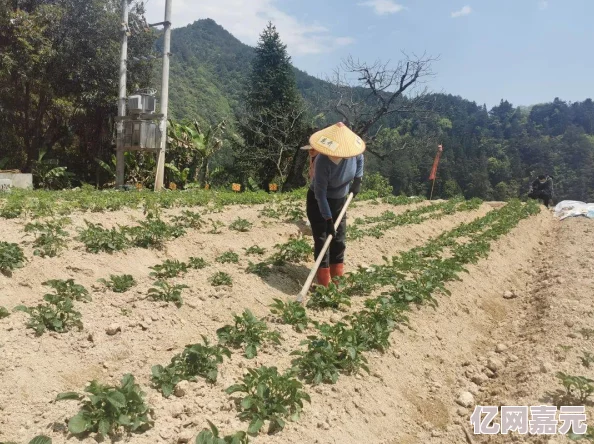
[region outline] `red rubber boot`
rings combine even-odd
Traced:
[[[335,278],[342,277],[344,274],[344,265],[345,264],[342,263],[338,264],[331,264],[330,267],[330,272],[332,280],[336,286],[338,283],[339,279],[335,279]]]
[[[318,284],[323,286],[327,288],[329,284],[331,279],[330,270],[329,268],[319,268],[316,275]]]

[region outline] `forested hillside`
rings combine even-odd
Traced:
[[[399,115],[386,122],[391,128],[381,130],[374,144],[381,157],[368,154],[368,173],[377,171],[388,177],[396,193],[427,194],[429,190],[428,176],[438,143],[444,144],[444,152],[435,189],[438,196],[448,197],[462,192],[468,197],[504,199],[525,194],[530,180],[535,174],[548,173],[554,177],[557,197],[584,200],[594,200],[594,104],[590,98],[582,102],[567,103],[556,97],[553,102],[526,107],[516,107],[504,100],[490,111],[483,105],[452,95],[436,94],[428,97],[426,108],[434,112],[419,116]],[[172,112],[177,119],[196,117],[214,122],[224,117],[233,120],[233,111],[240,108],[246,81],[254,54],[253,48],[243,44],[212,20],[200,20],[189,26],[175,30],[173,36]],[[297,85],[310,107],[310,112],[313,116],[330,93],[326,82],[295,69]]]

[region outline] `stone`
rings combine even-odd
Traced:
[[[509,355],[508,358],[509,361],[512,362],[517,362],[519,358],[515,355]]]
[[[497,344],[495,351],[498,353],[502,353],[506,351],[507,351],[508,347],[504,344],[500,343],[501,344]]]
[[[191,441],[194,436],[194,432],[190,430],[184,430],[178,435],[177,442],[180,443],[187,443]]]
[[[516,292],[510,291],[509,290],[504,292],[503,297],[505,299],[512,299],[517,297],[518,296],[514,293]]]
[[[486,367],[490,370],[496,373],[504,368],[504,366],[503,362],[498,359],[494,358],[490,358],[487,363]]]
[[[121,327],[119,324],[115,323],[111,324],[106,328],[106,333],[111,336],[112,336],[118,333],[119,332],[121,332]]]
[[[472,382],[480,386],[488,382],[489,378],[488,376],[483,373],[479,373],[475,375],[471,378],[471,380]]]
[[[440,437],[442,436],[442,432],[438,430],[434,429],[433,431],[432,429],[431,436],[434,437]]]
[[[188,393],[190,384],[189,381],[180,381],[176,386],[174,390],[174,395],[177,397],[183,397]]]
[[[541,362],[540,365],[539,369],[541,373],[549,373],[553,371],[553,368],[551,364],[547,362]]]
[[[457,399],[456,398],[456,403],[463,407],[469,408],[473,406],[475,404],[474,397],[470,392],[466,391],[465,392],[461,392]]]

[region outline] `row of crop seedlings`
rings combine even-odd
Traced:
[[[201,191],[165,192],[161,193],[141,192],[96,191],[92,190],[70,191],[27,191],[14,189],[10,194],[0,197],[0,218],[16,218],[25,216],[34,218],[69,215],[77,211],[102,212],[116,211],[128,208],[135,209],[148,206],[164,208],[187,207],[212,207],[220,209],[227,205],[245,204],[243,205],[271,204],[282,202],[295,202],[304,200],[306,190],[302,189],[292,192],[279,194],[260,192],[234,193],[226,191],[218,192]],[[381,200],[398,205],[404,205],[424,200],[421,198],[410,198],[389,196]],[[368,191],[360,194],[357,200],[378,200],[378,192]]]
[[[200,229],[209,224],[211,234],[220,234],[225,226],[222,222],[209,219],[205,221],[201,214],[191,211],[185,210],[178,216],[172,216],[167,223],[160,216],[158,207],[153,204],[145,204],[145,211],[148,217],[137,226],[106,229],[101,224],[85,221],[87,227],[81,230],[76,238],[84,244],[87,252],[93,253],[122,251],[132,247],[161,249],[166,241],[183,236],[187,229]],[[69,233],[64,229],[72,222],[69,218],[64,217],[40,222],[33,222],[26,224],[24,230],[26,234],[33,237],[31,244],[34,249],[34,255],[42,257],[55,257],[68,247]],[[16,244],[0,242],[0,272],[10,275],[14,269],[22,267],[26,261],[21,248]],[[289,200],[289,203],[283,202],[276,208],[272,205],[260,211],[261,216],[295,222],[305,217],[304,211]],[[391,221],[384,224],[383,229],[388,229],[394,226],[422,222],[416,213],[411,214],[407,214],[395,219],[389,215],[384,216]],[[467,203],[453,202],[447,207],[442,204],[431,206],[424,212],[435,211],[455,211],[454,207],[459,206],[462,211],[475,208],[477,203]],[[250,231],[254,224],[239,217],[228,226],[229,230],[241,232]],[[386,198],[385,201],[395,205],[413,204],[422,200],[420,199],[399,198]],[[352,232],[362,233],[355,225]],[[220,210],[220,208],[208,210],[211,212]]]
[[[53,216],[64,216],[79,211],[101,212],[110,211],[116,211],[128,208],[135,209],[148,206],[164,208],[187,207],[204,207],[211,206],[220,209],[226,205],[243,204],[252,205],[288,201],[302,200],[304,195],[302,190],[289,193],[275,194],[261,193],[204,192],[200,191],[188,192],[172,192],[154,193],[150,192],[84,191],[25,191],[16,189],[6,196],[0,196],[0,218],[14,218],[25,216],[35,218]],[[374,198],[373,193],[363,193],[362,197]]]
[[[283,430],[286,420],[297,421],[305,403],[311,401],[300,379],[308,384],[335,383],[341,374],[354,374],[362,370],[369,371],[364,353],[372,350],[385,351],[389,346],[389,335],[399,325],[407,323],[406,313],[411,304],[437,304],[435,297],[439,293],[447,294],[445,283],[458,278],[465,266],[487,256],[492,242],[510,231],[523,219],[538,213],[539,207],[532,203],[524,205],[515,200],[503,208],[441,235],[422,246],[400,254],[384,264],[350,274],[335,286],[315,289],[308,304],[310,309],[339,308],[354,296],[368,296],[376,289],[385,289],[380,296],[365,300],[363,310],[346,316],[334,325],[309,320],[305,307],[295,302],[274,301],[270,311],[282,322],[289,324],[298,332],[304,332],[311,322],[317,330],[317,334],[308,336],[301,344],[306,347],[292,352],[295,357],[292,368],[281,374],[274,366],[248,370],[241,381],[225,390],[230,395],[238,395],[239,418],[249,422],[248,429],[220,439],[218,429],[209,422],[210,430],[203,430],[197,437],[196,443],[248,443],[248,435],[257,435],[268,423],[268,433]],[[211,344],[204,336],[202,343],[189,345],[166,366],[157,365],[152,368],[152,383],[167,397],[173,393],[178,382],[202,377],[212,384],[217,379],[218,367],[231,352],[229,348],[242,348],[246,357],[253,358],[263,344],[281,342],[279,334],[269,329],[264,321],[247,310],[234,317],[234,323],[217,330],[218,344]],[[58,399],[78,399],[83,401],[81,412],[69,421],[69,429],[74,435],[91,431],[107,434],[121,427],[131,431],[152,425],[151,411],[142,400],[142,394],[131,375],[125,375],[121,387],[106,387],[94,382],[86,390],[94,396],[86,398],[74,393],[61,394]],[[447,258],[441,258],[447,250]],[[104,400],[97,405],[96,399]]]
[[[391,211],[387,211],[376,217],[357,218],[347,232],[347,238],[354,240],[369,236],[381,239],[389,229],[399,226],[418,224],[434,219],[439,219],[447,215],[451,215],[457,212],[467,212],[476,210],[482,205],[482,200],[475,198],[467,201],[462,198],[457,198],[444,202],[430,205],[407,211],[399,215],[397,215]],[[362,228],[369,225],[374,225],[366,230]]]

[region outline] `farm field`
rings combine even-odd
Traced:
[[[90,380],[118,388],[123,377],[129,373],[145,394],[146,411],[115,421],[139,421],[137,430],[130,434],[120,430],[104,439],[128,443],[192,443],[211,421],[225,436],[250,429],[249,443],[465,443],[473,405],[535,405],[549,392],[562,388],[555,372],[594,377],[594,371],[580,362],[585,352],[594,352],[586,337],[594,324],[592,307],[594,254],[583,239],[591,238],[592,223],[583,218],[559,222],[535,204],[464,201],[425,201],[401,198],[360,200],[349,212],[347,254],[348,276],[336,290],[312,292],[305,311],[284,303],[294,300],[313,263],[302,197],[296,193],[283,200],[264,197],[234,205],[232,197],[210,201],[202,198],[113,204],[108,199],[95,209],[74,199],[14,199],[0,203],[0,269],[0,307],[6,307],[6,318],[0,315],[0,442],[24,443],[44,433],[56,443],[102,441],[95,432],[74,437],[67,429],[94,427],[91,420],[73,421],[83,404],[75,399],[55,400],[63,392],[83,393]],[[210,352],[209,366],[168,364],[190,344],[200,364]],[[35,323],[37,304],[62,309],[69,316]],[[259,383],[288,393],[282,402],[257,389]],[[27,260],[12,270],[5,257],[19,257],[13,243]],[[513,442],[511,437],[475,437],[473,442]],[[535,437],[515,437],[513,441],[558,442]],[[293,374],[278,376],[269,367],[276,367],[281,375],[293,366]],[[94,425],[109,431],[110,423]],[[472,405],[461,406],[470,394]],[[250,369],[253,380],[243,378]]]

